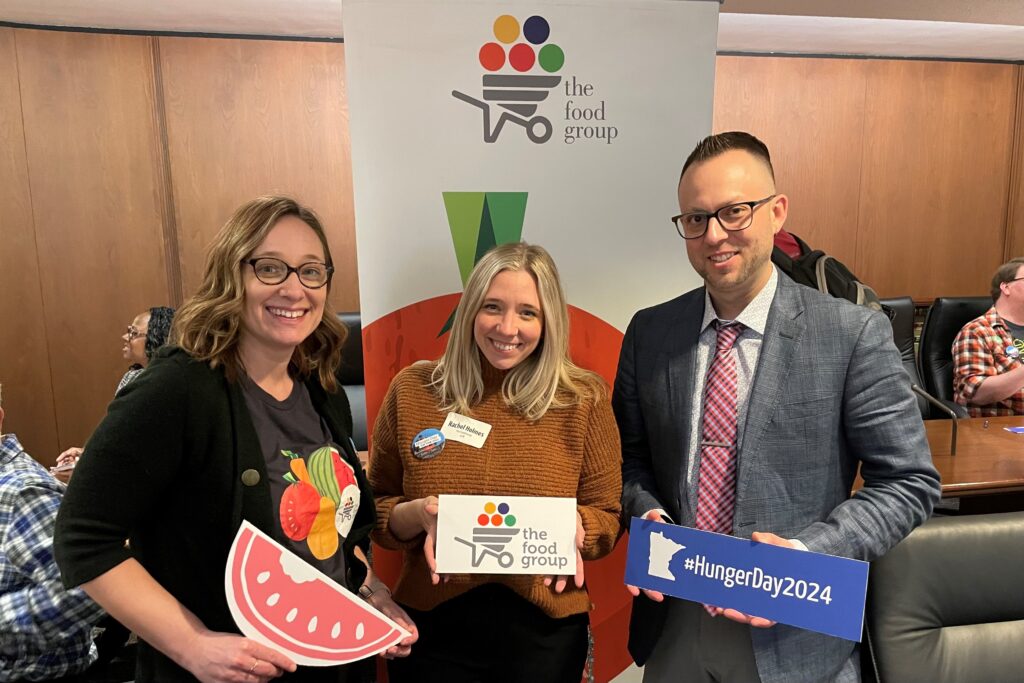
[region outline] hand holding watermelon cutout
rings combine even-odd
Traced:
[[[283,547],[244,519],[229,552],[225,574],[225,589],[230,611],[243,635],[285,654],[301,666],[333,666],[352,662],[381,653],[411,635],[404,628]]]

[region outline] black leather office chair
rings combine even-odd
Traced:
[[[352,437],[357,450],[366,450],[368,446],[368,437],[363,360],[363,350],[361,332],[361,322],[359,312],[338,313],[339,320],[348,328],[349,334],[343,348],[341,364],[337,376],[345,391],[351,406],[353,421],[353,430]]]
[[[926,316],[921,332],[918,357],[918,369],[926,391],[944,402],[953,403],[953,371],[952,344],[955,337],[966,323],[985,312],[992,304],[990,297],[941,297],[935,299]],[[961,408],[963,417],[968,414]]]
[[[917,366],[915,350],[914,323],[915,307],[911,297],[881,299],[882,306],[890,312],[890,321],[892,328],[894,342],[900,353],[904,367],[910,379],[912,385],[921,386],[921,381]],[[917,395],[918,406],[924,419],[930,418],[931,407],[928,401],[922,395]]]
[[[862,645],[870,655],[861,660],[873,668],[864,671],[865,682],[874,674],[879,683],[1016,683],[1024,679],[1024,592],[1021,588],[1021,569],[1024,565],[1024,513],[1015,513],[934,518],[910,534],[904,541],[871,565],[866,616],[868,641]]]

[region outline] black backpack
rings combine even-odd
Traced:
[[[823,293],[880,311],[888,313],[873,289],[859,281],[853,273],[840,261],[820,250],[812,250],[804,241],[794,234],[790,234],[800,247],[801,255],[794,259],[777,246],[773,248],[771,261],[784,273],[797,283],[817,289]]]

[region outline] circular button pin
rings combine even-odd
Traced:
[[[444,449],[446,439],[443,434],[437,429],[427,429],[422,431],[414,437],[411,448],[413,456],[418,459],[425,460],[434,458]]]
[[[242,483],[247,486],[256,486],[260,481],[260,475],[258,471],[254,469],[246,469],[241,476]]]

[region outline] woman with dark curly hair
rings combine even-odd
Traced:
[[[123,355],[131,364],[119,382],[115,392],[115,396],[144,370],[158,349],[168,341],[175,310],[170,307],[161,306],[152,308],[137,315],[121,337],[124,342]],[[55,467],[50,470],[56,477],[65,483],[69,482],[72,470],[83,454],[83,448],[77,446],[66,449],[58,456]]]
[[[175,309],[161,306],[152,308],[137,315],[121,337],[124,342],[123,355],[131,364],[128,370],[118,384],[115,395],[138,375],[148,364],[157,350],[166,343],[169,337]]]

